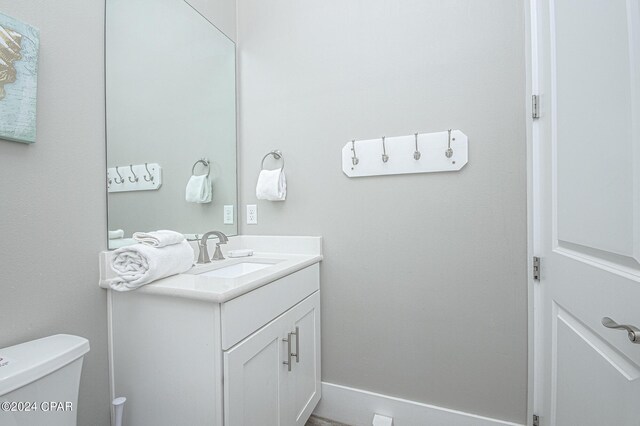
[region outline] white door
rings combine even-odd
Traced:
[[[287,360],[287,344],[282,340],[290,330],[291,319],[281,316],[228,351],[224,353],[224,391],[225,425],[232,426],[291,426],[291,421],[287,374],[289,374],[287,366],[282,363]]]
[[[619,426],[640,425],[640,344],[633,343],[625,330],[610,329],[603,325],[603,318],[610,317],[614,322],[640,327],[640,0],[532,0],[533,90],[540,95],[540,118],[533,124],[534,251],[541,259],[541,281],[536,286],[536,376],[538,385],[535,404],[541,425]]]
[[[291,310],[290,314],[292,319],[292,331],[296,332],[294,352],[298,355],[293,358],[292,373],[289,377],[289,394],[296,426],[304,426],[321,397],[320,342],[320,294],[316,292]]]

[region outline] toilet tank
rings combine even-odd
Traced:
[[[78,393],[83,357],[89,350],[89,343],[87,339],[77,336],[60,334],[1,349],[0,350],[0,426],[76,426]]]

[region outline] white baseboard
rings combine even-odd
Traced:
[[[371,426],[374,414],[379,414],[393,418],[393,426],[523,426],[518,424],[425,404],[329,383],[322,382],[322,397],[313,414],[325,418],[355,426]]]

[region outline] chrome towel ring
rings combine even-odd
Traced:
[[[267,157],[271,155],[272,156],[277,160],[282,160],[282,171],[284,168],[284,158],[281,151],[279,150],[275,150],[266,154],[262,159],[261,165],[261,169],[264,170],[264,162]]]
[[[210,163],[208,159],[204,158],[203,158],[199,160],[198,160],[193,164],[192,169],[192,175],[195,175],[195,169],[198,164],[201,163],[207,168],[207,172],[206,176],[209,177],[210,171]]]

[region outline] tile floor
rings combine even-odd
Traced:
[[[343,423],[336,422],[326,419],[314,416],[311,416],[305,426],[350,426]]]

